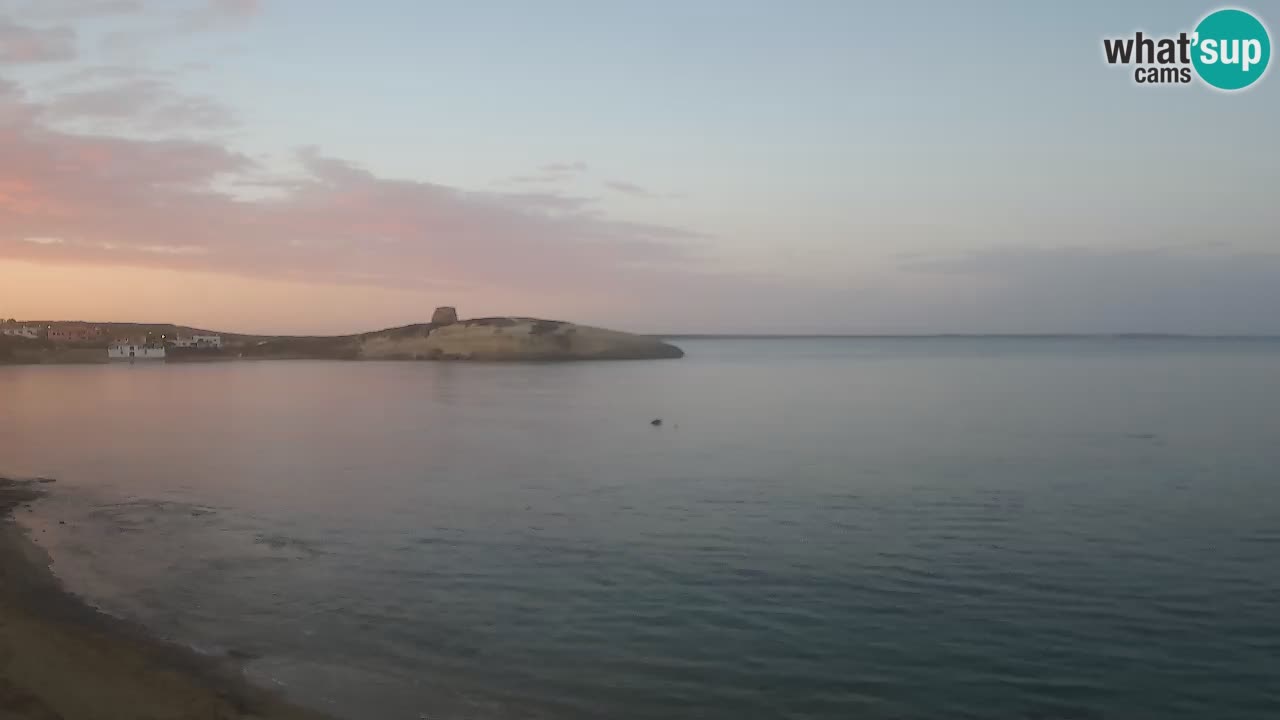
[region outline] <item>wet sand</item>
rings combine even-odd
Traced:
[[[42,495],[43,482],[0,478],[0,720],[105,720],[147,718],[152,720],[248,718],[314,720],[325,716],[293,706],[246,682],[234,662],[202,656],[190,650],[152,638],[135,625],[101,614],[63,590],[49,569],[47,557],[9,516]]]

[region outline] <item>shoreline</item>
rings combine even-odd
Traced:
[[[323,720],[329,716],[287,702],[271,691],[249,684],[233,660],[204,656],[194,650],[158,639],[136,624],[106,615],[66,590],[52,573],[47,555],[12,518],[13,513],[44,496],[43,480],[18,480],[0,476],[0,718],[7,720],[123,720],[144,717],[160,720],[183,718],[289,720]]]

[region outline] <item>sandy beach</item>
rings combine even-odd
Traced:
[[[238,718],[306,719],[324,716],[287,704],[272,694],[244,682],[235,663],[202,656],[191,650],[156,640],[136,626],[102,614],[64,591],[49,569],[47,557],[10,517],[41,496],[44,481],[0,478],[0,720],[103,720],[147,718],[158,720],[185,718],[215,719]]]

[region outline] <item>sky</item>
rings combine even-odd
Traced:
[[[649,2],[481,0],[0,0],[0,317],[177,323],[240,333],[343,333],[425,321],[436,305],[457,305],[462,316],[533,315],[644,332],[803,333],[1113,333],[1280,334],[1280,80],[1272,71],[1247,91],[1225,94],[1200,85],[1138,86],[1129,70],[1103,62],[1102,38],[1187,31],[1218,5],[1193,2],[856,2],[852,0],[656,0]],[[1280,20],[1280,3],[1257,2],[1249,8],[1273,29]]]

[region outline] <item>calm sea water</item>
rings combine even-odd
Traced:
[[[298,698],[349,718],[708,718],[1019,718],[1225,719],[1280,717],[1280,342],[1134,339],[855,339],[847,340],[689,340],[682,361],[519,365],[291,362],[189,365],[0,368],[0,471],[57,476],[56,494],[25,516],[70,587],[107,609],[205,651],[246,657],[249,674]]]

